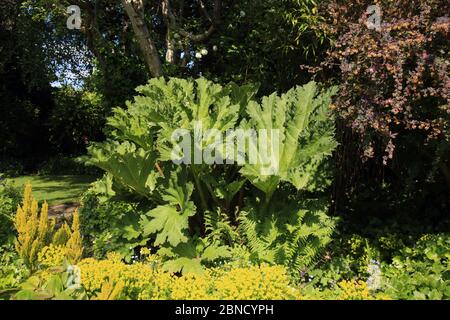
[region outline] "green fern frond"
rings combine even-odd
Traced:
[[[276,264],[282,264],[288,266],[291,271],[295,273],[313,263],[321,251],[331,240],[331,236],[333,232],[335,224],[334,220],[326,215],[326,206],[320,206],[321,202],[313,204],[311,200],[305,202],[286,204],[275,203],[265,209],[254,210],[255,206],[249,206],[246,212],[240,216],[240,230],[247,242],[247,245],[255,258],[258,260]]]

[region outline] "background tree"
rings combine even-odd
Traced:
[[[54,79],[51,64],[44,52],[44,48],[50,35],[49,31],[43,23],[33,21],[29,12],[20,9],[21,1],[1,1],[0,6],[0,94],[1,99],[0,116],[0,154],[4,156],[21,157],[38,152],[48,138],[48,134],[45,129],[45,122],[52,107],[51,89],[50,84]]]

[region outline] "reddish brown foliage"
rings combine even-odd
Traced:
[[[423,130],[429,139],[440,138],[449,139],[450,105],[449,50],[449,35],[450,19],[444,15],[450,13],[450,3],[444,0],[407,1],[403,0],[387,1],[340,1],[334,0],[324,2],[322,11],[328,18],[327,32],[335,35],[335,42],[329,51],[326,59],[314,73],[329,67],[340,72],[338,78],[340,89],[334,107],[336,111],[356,133],[360,134],[365,142],[365,158],[375,155],[371,137],[375,135],[384,138],[384,162],[393,156],[395,137],[404,130]],[[380,6],[382,13],[380,30],[369,29],[366,24],[366,7],[376,4]]]

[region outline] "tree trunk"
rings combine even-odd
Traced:
[[[167,46],[166,54],[165,58],[168,63],[175,64],[175,47],[174,40],[172,37],[172,31],[175,27],[175,17],[171,13],[168,0],[163,0],[161,3],[162,12],[165,24],[167,29],[166,32],[166,48]]]
[[[439,166],[444,177],[446,182],[449,189],[450,191],[450,170],[446,164],[442,161],[439,164]]]
[[[143,4],[142,0],[122,0],[122,3],[129,18],[130,18],[135,36],[143,55],[144,60],[152,76],[157,77],[162,75],[162,68],[160,59],[156,48],[152,38],[151,39],[150,33],[144,21],[142,13],[143,11]]]
[[[170,31],[168,30],[166,37],[166,41],[167,49],[165,57],[167,62],[172,64],[176,64],[175,47],[174,41],[171,37]]]

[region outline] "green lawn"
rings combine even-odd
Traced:
[[[57,204],[74,201],[77,201],[82,193],[88,189],[91,182],[95,181],[96,177],[73,175],[53,175],[39,176],[36,175],[32,176],[23,176],[9,179],[14,186],[21,188],[28,182],[32,183],[34,197],[40,202],[45,200],[50,204]]]

